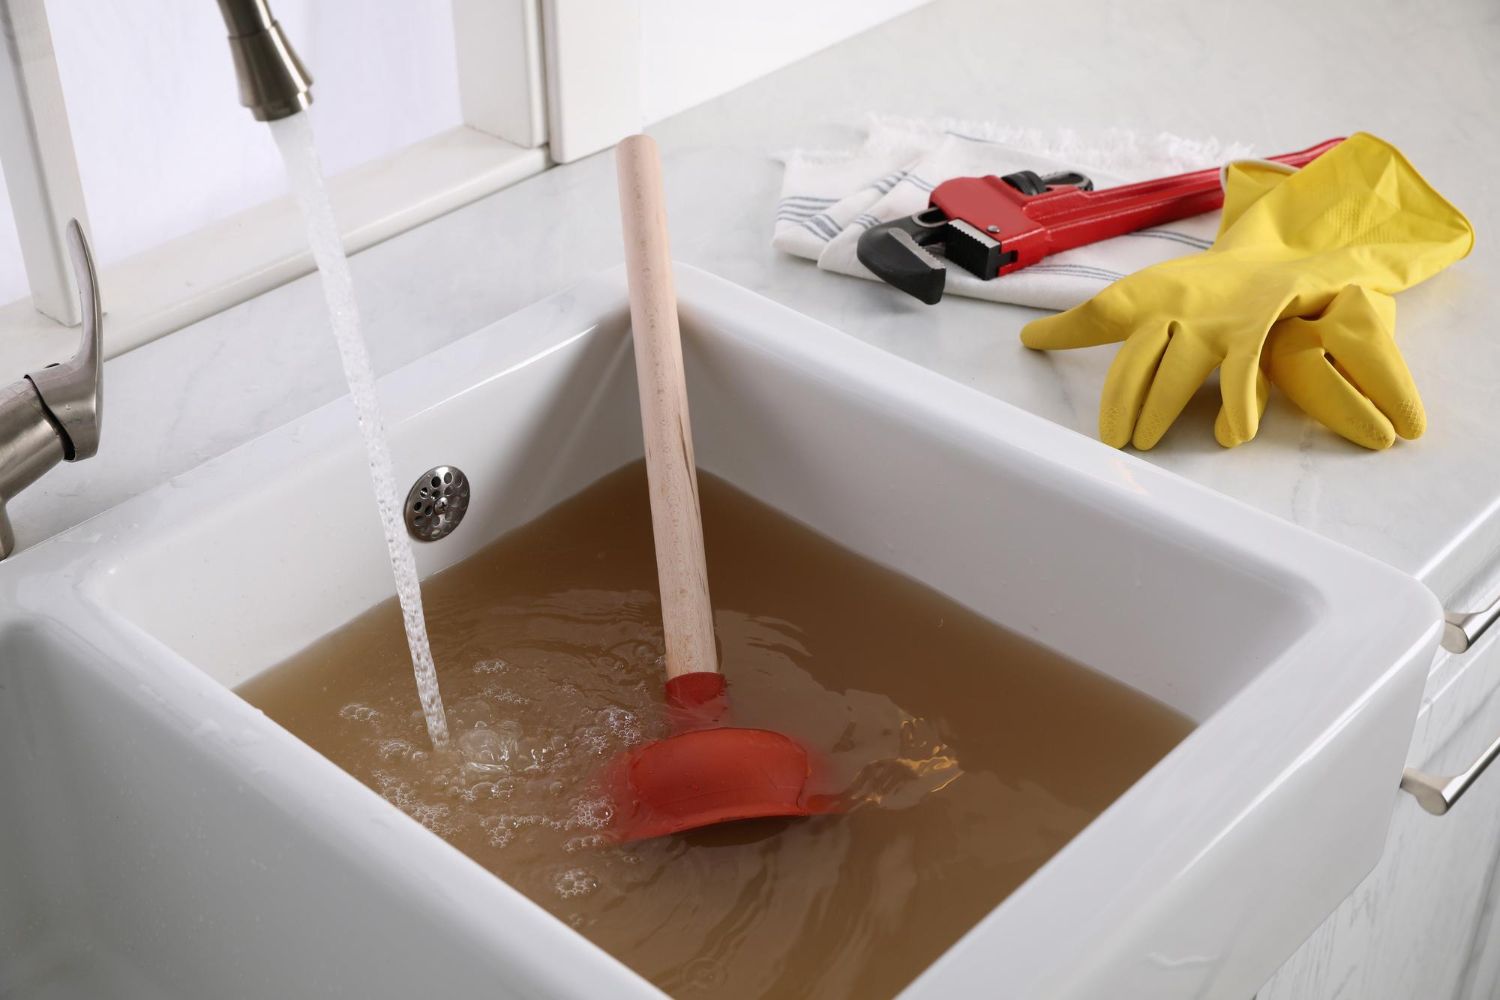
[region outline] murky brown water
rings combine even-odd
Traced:
[[[607,763],[627,746],[668,733],[661,706],[660,629],[644,467],[637,462],[423,585],[429,626],[458,752],[434,756],[428,748],[397,607],[390,601],[239,689],[246,699],[401,808],[675,997],[880,998],[895,994],[1185,736],[1192,724],[1163,706],[997,627],[930,590],[853,555],[708,475],[700,477],[711,586],[734,723],[785,731],[818,752],[858,806],[846,815],[750,824],[625,846],[607,843],[608,808],[596,783]]]

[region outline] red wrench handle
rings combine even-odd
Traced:
[[[1022,210],[1032,221],[1041,225],[1048,232],[1046,255],[1208,212],[1222,207],[1224,197],[1218,167],[1165,178],[1160,178],[1097,191],[1084,191],[1073,188],[1056,188],[1027,199]],[[1275,162],[1300,168],[1344,140],[1340,137],[1297,152],[1270,157]]]

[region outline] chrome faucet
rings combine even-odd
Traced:
[[[72,359],[30,373],[0,392],[0,560],[10,556],[16,541],[5,507],[14,496],[61,461],[79,461],[94,456],[99,444],[102,398],[101,307],[92,257],[80,224],[73,219],[65,232],[79,292],[83,319],[81,343]]]
[[[281,30],[265,0],[217,0],[229,34],[229,41],[238,78],[241,103],[250,109],[258,121],[275,121],[298,113],[310,105],[312,79]]]

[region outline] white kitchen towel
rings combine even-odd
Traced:
[[[1097,188],[1210,167],[1252,155],[1245,145],[1183,139],[1166,133],[1150,138],[1122,130],[1109,130],[1092,137],[1069,130],[1022,129],[962,122],[920,122],[874,117],[865,143],[850,152],[792,152],[782,156],[786,167],[781,198],[777,208],[773,246],[789,253],[814,260],[821,269],[875,279],[856,257],[857,238],[871,226],[923,210],[935,185],[954,177],[1032,170],[1043,174],[1076,169],[1090,176]],[[1216,212],[1060,253],[1013,274],[986,281],[958,268],[948,268],[946,293],[1043,308],[1064,309],[1082,302],[1119,277],[1155,263],[1209,247],[1217,230],[1219,216]]]

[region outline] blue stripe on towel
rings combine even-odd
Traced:
[[[827,241],[838,234],[839,229],[827,215],[819,214],[802,221],[800,224],[822,240]]]
[[[1147,229],[1125,234],[1132,237],[1151,238],[1166,240],[1179,243],[1199,249],[1206,249],[1212,246],[1213,241],[1179,232],[1159,229]]]
[[[1123,273],[1103,268],[1078,264],[1040,263],[1025,269],[1029,271],[1054,273],[1072,276],[1084,277],[1107,281],[1113,281],[1125,277]]]

